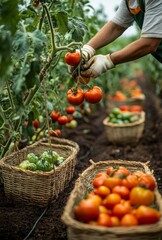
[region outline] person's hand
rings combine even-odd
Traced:
[[[83,71],[82,69],[81,74],[82,76],[90,78],[90,77],[95,78],[99,76],[103,73],[109,70],[110,69],[114,68],[115,66],[111,59],[110,54],[108,55],[97,55],[92,57],[87,63],[82,66],[83,67]]]
[[[81,49],[81,51],[78,49],[75,51],[83,53],[82,54],[84,63],[88,61],[89,59],[93,57],[95,53],[95,49],[94,49],[89,45],[85,44]],[[72,74],[75,68],[75,67],[69,65],[68,67],[68,71],[71,75]]]

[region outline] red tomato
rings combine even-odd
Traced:
[[[143,177],[142,175],[139,181],[139,186],[146,187],[144,188],[149,188],[150,190],[154,190],[156,186],[156,183],[154,178],[152,178],[154,177],[148,174],[144,174]]]
[[[24,126],[27,127],[28,125],[28,121],[24,121]]]
[[[102,198],[94,193],[95,192],[92,192],[88,194],[87,199],[91,199],[95,204],[100,205],[102,201]]]
[[[125,167],[121,166],[114,172],[114,176],[118,176],[123,178],[124,177],[128,176],[130,173],[130,171]]]
[[[51,112],[51,116],[52,122],[58,121],[57,120],[60,115],[60,113],[54,110]]]
[[[128,187],[126,188],[133,189],[131,188],[136,187],[139,183],[138,177],[135,175],[129,175],[124,179],[122,181],[122,185]]]
[[[104,206],[111,209],[117,204],[120,203],[121,199],[121,196],[119,194],[115,193],[110,193],[105,199],[104,198],[102,203],[103,205]]]
[[[104,176],[106,175],[103,175],[99,176],[93,179],[93,185],[96,189],[97,188],[103,185],[104,182],[107,176],[108,175]]]
[[[133,112],[141,112],[142,111],[142,107],[138,105],[134,105],[130,106],[130,111]]]
[[[61,125],[65,125],[68,121],[68,117],[63,115],[64,116],[59,116],[57,120],[57,122]]]
[[[122,217],[120,224],[121,226],[125,226],[129,227],[130,226],[134,226],[138,225],[138,220],[135,215],[134,215],[130,213],[126,214]]]
[[[68,100],[70,104],[75,105],[79,105],[83,102],[84,98],[84,93],[82,89],[80,88],[76,88],[78,89],[71,88],[73,89],[69,89],[67,93],[67,100]]]
[[[50,130],[50,136],[59,137],[61,136],[61,131],[58,129],[54,129],[56,130]]]
[[[108,167],[106,171],[107,175],[112,176],[115,170],[114,167],[110,166],[112,167]]]
[[[85,92],[85,98],[87,102],[94,104],[98,103],[102,98],[103,97],[103,93],[101,89],[102,88],[97,87],[99,86],[94,86],[93,88],[86,91]]]
[[[111,219],[109,215],[105,213],[99,213],[99,215],[97,221],[97,225],[102,226],[111,227],[112,225]]]
[[[64,59],[67,64],[72,66],[76,66],[80,63],[81,59],[81,54],[78,52],[67,52],[65,55]]]
[[[120,220],[125,214],[130,213],[131,209],[131,206],[129,201],[124,201],[122,202],[121,202],[117,204],[114,206],[112,211],[113,215],[119,218]]]
[[[68,106],[66,109],[66,113],[69,114],[73,114],[76,110],[74,106]]]
[[[158,222],[160,219],[160,212],[158,210],[142,205],[138,207],[136,212],[136,216],[139,222],[139,224],[150,224]]]
[[[134,187],[130,192],[130,201],[132,205],[138,205],[136,206],[142,205],[146,205],[146,206],[150,205],[154,203],[155,197],[154,192],[148,189],[147,189],[140,187]]]
[[[87,199],[83,199],[79,204],[74,207],[74,211],[76,219],[83,222],[88,222],[98,217],[99,213],[99,205],[94,202],[91,198]]]
[[[121,198],[125,199],[129,199],[130,190],[125,186],[115,186],[112,190],[113,193],[118,193],[121,197]]]
[[[118,217],[114,216],[110,216],[112,224],[113,227],[120,226],[120,221]]]
[[[122,179],[120,178],[111,177],[107,177],[107,179],[106,177],[103,183],[103,185],[109,188],[109,189],[113,189],[114,187],[122,184]]]
[[[80,76],[81,77],[78,76],[73,80],[78,83],[79,82],[81,84],[88,84],[90,80],[91,79],[86,77]]]
[[[122,111],[129,111],[130,107],[131,106],[125,105],[123,105],[118,108]]]
[[[98,195],[103,198],[105,198],[109,193],[110,195],[111,190],[110,192],[110,189],[105,186],[101,186],[103,185],[99,186],[98,188],[94,189],[94,193]]]
[[[36,119],[32,121],[32,124],[36,130],[39,126],[39,121]]]
[[[104,206],[100,205],[99,208],[99,212],[102,213],[106,213],[110,215],[112,214],[112,211]]]

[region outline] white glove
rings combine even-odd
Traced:
[[[93,48],[89,45],[85,44],[83,47],[82,49],[81,47],[81,52],[83,56],[84,59],[85,57],[85,61],[87,61],[94,56],[95,52],[95,49]],[[68,67],[68,71],[70,74],[74,71],[75,67],[69,65]],[[80,50],[78,49],[75,51],[80,52]]]
[[[95,78],[99,76],[103,73],[109,70],[110,69],[114,68],[115,66],[111,59],[110,54],[108,55],[97,55],[92,57],[87,63],[83,65],[83,69],[85,69],[86,70],[82,70],[81,73],[82,76],[90,78],[90,77]]]

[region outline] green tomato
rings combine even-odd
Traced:
[[[63,157],[59,157],[55,163],[56,166],[59,166],[64,160],[64,158]]]
[[[121,112],[119,108],[115,107],[116,108],[113,108],[111,113],[115,115],[115,116],[119,114],[121,114]]]
[[[118,123],[118,120],[116,118],[112,118],[111,120],[110,118],[110,122],[116,124]]]
[[[128,120],[123,120],[124,124],[129,124],[131,122]]]
[[[132,113],[130,112],[123,112],[122,115],[122,119],[125,120],[129,120],[132,115]]]
[[[110,119],[115,118],[114,114],[112,113],[110,113],[109,116]]]
[[[133,122],[131,123],[138,121],[139,119],[140,118],[138,114],[134,114],[134,115],[130,117],[130,122]]]
[[[124,124],[124,122],[122,120],[118,119],[117,120],[117,124]]]
[[[55,163],[58,159],[60,156],[57,152],[53,151],[52,152],[52,163]]]
[[[66,127],[72,128],[76,128],[78,124],[76,120],[72,119],[74,120],[72,120],[68,123],[66,123]]]
[[[27,169],[28,165],[30,164],[29,160],[25,160],[21,162],[18,166],[19,168],[23,169]]]
[[[115,117],[118,119],[122,120],[123,118],[122,114],[119,114]]]
[[[30,163],[36,163],[38,160],[38,156],[33,153],[28,153],[26,159],[27,157],[27,161],[28,159]]]
[[[37,169],[37,170],[44,171],[51,171],[53,169],[53,165],[46,160],[42,159],[40,160],[36,163]]]
[[[40,158],[49,162],[51,162],[52,158],[52,155],[50,151],[46,151],[42,153],[40,157]]]
[[[37,170],[37,165],[35,163],[29,162],[29,163],[26,169],[28,170],[35,171]]]

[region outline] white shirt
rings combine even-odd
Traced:
[[[145,4],[145,12],[142,30],[141,31],[141,36],[144,37],[162,38],[162,0],[144,0]],[[115,23],[125,28],[127,28],[132,25],[134,21],[133,17],[130,13],[127,7],[126,2],[125,0],[122,0],[120,5],[113,19],[111,20]],[[131,8],[136,8],[139,4],[138,5],[138,0],[130,0]]]

